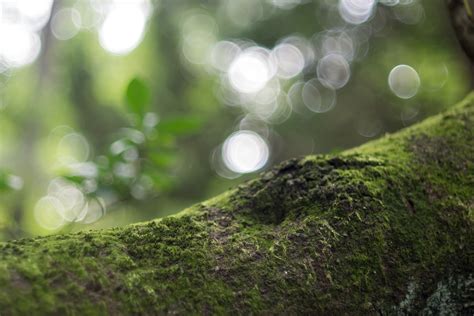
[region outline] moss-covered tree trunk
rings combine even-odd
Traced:
[[[371,314],[438,313],[472,315],[474,311],[473,240],[474,184],[474,94],[448,111],[398,133],[336,156],[313,156],[287,161],[253,180],[211,200],[196,205],[173,217],[114,229],[21,240],[0,244],[0,314],[107,314],[268,313]]]

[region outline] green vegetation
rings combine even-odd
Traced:
[[[187,206],[219,194],[252,178],[255,174],[293,157],[341,152],[419,122],[457,102],[472,89],[470,69],[450,21],[445,1],[397,0],[384,1],[336,0],[314,1],[292,0],[227,0],[209,1],[137,0],[133,1],[97,0],[23,0],[19,1],[0,1],[0,60],[0,241],[66,232],[116,227],[173,214]],[[238,133],[244,134],[234,145],[243,144],[243,149],[223,148]],[[463,9],[463,0],[456,0],[451,3]],[[370,190],[379,190],[375,183],[368,183]]]
[[[338,155],[311,156],[286,161],[255,179],[211,200],[196,205],[174,216],[119,228],[13,241],[0,245],[0,309],[3,314],[126,314],[189,313],[198,314],[221,313],[278,313],[407,314],[472,313],[473,253],[474,159],[474,95],[470,94],[464,101],[447,111],[405,130]]]

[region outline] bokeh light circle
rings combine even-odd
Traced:
[[[23,25],[0,24],[1,29],[0,34],[0,43],[1,47],[0,52],[0,57],[6,65],[7,67],[16,68],[25,66],[35,61],[39,54],[41,49],[41,42],[38,35]]]
[[[67,40],[73,38],[78,33],[81,26],[81,16],[78,10],[71,8],[64,8],[56,12],[53,17],[51,21],[51,30],[53,34],[57,39],[62,40]]]
[[[336,95],[335,90],[330,87],[326,85],[321,84],[321,82],[316,79],[312,79],[304,84],[301,92],[303,101],[305,106],[311,111],[317,113],[322,113],[330,111],[334,107],[336,103]]]
[[[231,86],[236,90],[242,93],[255,93],[264,88],[267,83],[272,77],[272,71],[266,57],[260,50],[248,49],[234,59],[229,68],[228,76]]]
[[[338,54],[328,54],[319,61],[317,67],[317,74],[320,81],[334,89],[339,89],[345,86],[349,80],[351,75],[350,65],[347,61],[342,55]]]
[[[145,13],[137,7],[133,6],[119,6],[119,7],[112,9],[107,15],[99,31],[99,40],[102,47],[109,52],[114,54],[121,55],[127,54],[137,47],[142,40],[145,27],[146,19]]]
[[[261,136],[254,132],[249,130],[242,130],[234,133],[227,138],[222,147],[222,157],[225,164],[231,171],[238,173],[249,173],[254,172],[264,167],[268,160],[269,156],[269,148],[267,143]]]
[[[305,59],[301,51],[295,46],[291,44],[286,43],[282,43],[275,47],[272,52],[272,55],[275,60],[278,67],[277,73],[279,77],[286,79],[293,78],[301,72],[305,66]]]
[[[402,64],[393,68],[390,72],[388,78],[388,84],[391,90],[394,94],[400,98],[405,99],[411,98],[416,95],[419,89],[421,83],[420,78],[416,70],[412,67],[407,65]]]
[[[338,8],[340,15],[347,23],[354,24],[360,24],[365,22],[372,16],[376,2],[375,0],[340,0]]]
[[[42,227],[49,230],[54,230],[59,228],[64,225],[64,219],[62,215],[64,208],[60,200],[55,197],[50,196],[46,196],[38,200],[34,208],[34,217],[38,224]]]

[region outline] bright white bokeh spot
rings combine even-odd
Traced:
[[[20,15],[24,18],[24,22],[29,26],[31,30],[38,31],[45,26],[48,21],[50,14],[53,2],[53,0],[16,0],[16,6]]]
[[[345,86],[349,80],[351,75],[350,65],[347,61],[342,55],[338,54],[329,54],[322,58],[318,63],[317,68],[317,72],[318,78],[321,82],[330,87],[334,89],[339,89]]]
[[[305,65],[305,60],[303,55],[298,48],[291,44],[283,43],[273,48],[272,55],[276,62],[278,68],[277,73],[278,76],[285,79],[289,79],[298,75],[303,69]]]
[[[49,230],[54,230],[60,228],[64,223],[64,219],[62,215],[64,208],[60,200],[54,197],[50,196],[46,196],[37,201],[34,210],[34,217],[38,224],[42,227]]]
[[[268,60],[267,56],[259,50],[249,49],[241,53],[231,64],[228,73],[230,83],[233,88],[239,92],[244,93],[255,93],[263,89],[272,76],[273,76],[271,67]]]
[[[53,0],[16,0],[17,6],[21,14],[29,18],[36,19],[48,14],[51,9],[52,4]]]
[[[335,90],[330,87],[326,86],[322,84],[316,79],[312,79],[304,84],[301,91],[302,96],[302,100],[305,106],[311,111],[317,113],[322,113],[330,111],[334,107],[336,103],[336,95]]]
[[[400,98],[405,99],[411,98],[416,95],[419,89],[421,83],[420,78],[416,70],[410,66],[406,65],[398,65],[392,69],[388,77],[388,83],[390,88],[394,94]]]
[[[39,55],[41,48],[41,42],[38,35],[23,25],[5,24],[0,23],[0,58],[8,67],[17,68],[31,64]]]
[[[227,138],[222,147],[222,158],[227,168],[236,173],[250,173],[258,170],[264,167],[268,160],[269,156],[269,148],[265,140],[255,132],[247,130],[243,130],[234,133]]]
[[[73,38],[78,33],[81,26],[81,16],[78,10],[69,8],[65,8],[60,10],[56,13],[52,19],[51,24],[51,29],[53,34],[57,39],[62,40],[67,40]]]
[[[354,24],[360,24],[367,21],[372,15],[376,4],[376,0],[340,0],[338,8],[340,15],[347,23]]]
[[[129,53],[139,45],[143,37],[146,21],[146,15],[140,8],[132,5],[128,6],[124,5],[115,7],[107,14],[103,23],[99,31],[99,40],[102,47],[109,52],[114,54],[121,55]]]

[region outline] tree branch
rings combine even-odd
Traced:
[[[366,314],[421,313],[472,314],[473,255],[474,167],[474,94],[450,110],[407,129],[337,156],[310,156],[288,161],[255,179],[211,200],[196,205],[175,216],[114,229],[21,240],[0,244],[0,310],[5,314],[103,314],[272,313]]]

